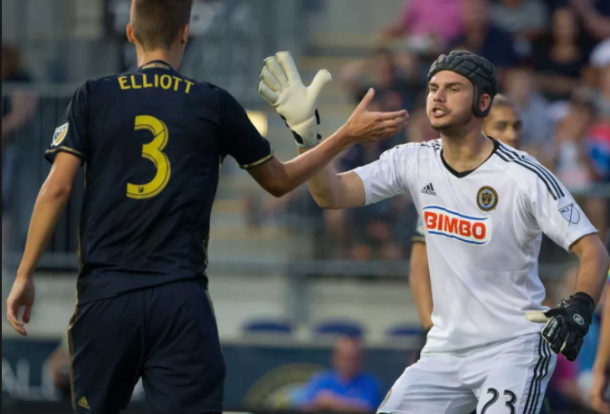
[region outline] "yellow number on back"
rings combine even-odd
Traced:
[[[135,199],[146,199],[154,197],[164,190],[170,180],[171,172],[170,162],[166,154],[162,152],[168,143],[169,135],[166,125],[161,121],[151,116],[137,116],[135,123],[135,130],[147,130],[151,132],[154,137],[153,141],[143,146],[142,157],[148,159],[155,165],[157,172],[153,180],[146,184],[127,184],[127,197]]]

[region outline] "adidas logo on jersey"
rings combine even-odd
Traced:
[[[421,190],[421,194],[422,193],[435,196],[436,194],[436,192],[434,190],[433,184],[431,183],[430,183]]]
[[[423,208],[424,216],[424,222],[429,234],[434,235],[442,236],[470,244],[479,245],[487,244],[491,240],[492,228],[491,217],[477,217],[467,216],[447,209],[439,206],[427,206]]]

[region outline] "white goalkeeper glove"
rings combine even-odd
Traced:
[[[320,70],[308,88],[304,86],[290,52],[279,52],[274,56],[267,58],[260,76],[259,92],[263,98],[273,106],[291,129],[299,147],[309,147],[315,145],[321,138],[317,131],[317,126],[320,122],[319,116],[316,106],[317,99],[325,84],[333,80],[328,70]]]

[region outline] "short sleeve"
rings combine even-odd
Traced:
[[[425,233],[423,221],[421,216],[419,216],[416,225],[415,230],[411,239],[411,242],[414,243],[418,242],[421,243],[425,243]]]
[[[407,193],[408,189],[409,173],[416,160],[419,144],[406,144],[391,149],[383,153],[378,161],[356,169],[354,171],[362,180],[364,184],[366,197],[366,201],[365,205],[373,204],[388,198]]]
[[[221,135],[221,146],[225,154],[231,155],[243,169],[250,169],[261,165],[269,161],[273,158],[273,151],[270,144],[258,131],[249,118],[244,108],[238,103],[236,99],[223,89],[216,88],[219,96],[219,120]]]
[[[571,245],[583,236],[597,232],[567,189],[547,170],[541,166],[536,170],[540,172],[530,184],[529,195],[529,204],[532,215],[541,231],[554,241],[558,245],[562,247],[569,252]]]
[[[45,157],[49,162],[53,163],[58,153],[63,152],[69,153],[81,159],[82,163],[86,161],[89,151],[90,146],[89,139],[89,116],[90,110],[91,92],[93,81],[87,81],[78,88],[61,119],[54,133],[52,141],[49,147],[45,153]]]

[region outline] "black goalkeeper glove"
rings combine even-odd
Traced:
[[[547,323],[541,332],[542,336],[549,344],[552,351],[557,354],[561,353],[570,361],[575,361],[580,351],[585,336],[588,332],[592,319],[595,308],[595,302],[589,295],[583,292],[578,292],[569,298],[564,300],[556,307],[544,312],[540,311],[527,312],[526,317],[529,321],[537,323]]]

